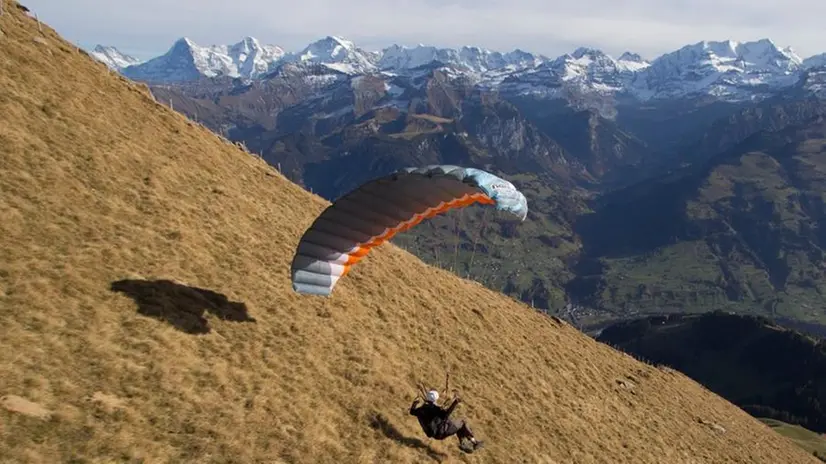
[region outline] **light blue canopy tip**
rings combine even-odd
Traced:
[[[459,181],[477,188],[494,201],[496,209],[507,212],[516,216],[522,221],[526,219],[528,211],[527,197],[510,182],[486,171],[475,168],[469,168],[452,165],[428,165],[421,167],[409,167],[398,170],[395,174],[416,174],[431,177],[452,177]]]

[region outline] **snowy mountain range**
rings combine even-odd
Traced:
[[[165,54],[142,63],[131,64],[118,69],[126,76],[138,80],[145,80],[161,82],[179,82],[192,80],[202,77],[213,77],[224,75],[254,79],[271,71],[285,54],[284,50],[277,46],[260,44],[256,38],[246,37],[236,44],[228,45],[215,45],[203,47],[184,37],[177,40]]]
[[[113,47],[96,46],[91,55],[132,79],[157,84],[179,83],[206,77],[226,76],[251,80],[265,78],[286,63],[321,65],[334,72],[350,75],[379,74],[389,77],[414,72],[419,68],[436,66],[471,80],[481,86],[528,95],[553,97],[560,92],[573,90],[612,96],[629,96],[642,101],[707,95],[730,101],[759,100],[780,90],[798,85],[809,70],[826,67],[826,53],[803,59],[790,48],[780,48],[769,38],[750,42],[724,41],[704,41],[688,45],[649,61],[634,53],[626,52],[617,59],[597,49],[583,48],[555,58],[517,50],[505,53],[467,46],[457,49],[420,45],[413,47],[393,45],[380,51],[368,51],[341,37],[327,36],[296,52],[287,52],[277,45],[262,45],[256,38],[248,37],[235,44],[202,46],[185,37],[177,40],[165,54],[141,63]]]

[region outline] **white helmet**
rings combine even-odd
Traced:
[[[438,391],[434,390],[431,390],[427,392],[426,397],[426,401],[431,403],[435,403],[438,399],[439,395]]]

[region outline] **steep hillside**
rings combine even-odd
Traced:
[[[798,445],[811,452],[822,461],[826,461],[826,435],[822,434],[818,434],[802,427],[795,425],[788,424],[783,422],[772,419],[765,418],[760,420],[765,423],[781,434],[795,441]]]
[[[815,462],[813,457],[753,418],[678,373],[645,365],[500,295],[430,267],[395,246],[382,246],[361,262],[328,299],[299,297],[290,290],[289,260],[302,232],[327,203],[280,176],[270,167],[153,100],[148,91],[115,75],[43,25],[43,31],[11,1],[0,19],[0,215],[0,349],[4,354],[0,370],[0,456],[15,462],[143,461],[148,462],[493,462],[741,462],[792,463]],[[426,441],[407,411],[419,380],[439,386],[447,368],[465,401],[457,413],[468,418],[488,447],[465,459],[451,442]]]
[[[802,426],[819,433],[826,433],[826,415],[822,405],[826,402],[826,390],[821,381],[826,375],[826,346],[823,342],[777,325],[764,318],[712,312],[701,315],[654,316],[609,326],[603,330],[597,339],[638,357],[679,370],[757,417],[767,417]]]

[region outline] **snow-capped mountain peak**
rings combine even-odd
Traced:
[[[541,62],[532,54],[519,51],[515,51],[504,53],[474,46],[463,46],[457,50],[446,49],[445,53],[449,55],[454,55],[453,59],[448,60],[449,64],[457,67],[460,69],[464,68],[478,73],[482,73],[505,68],[512,70],[521,69],[535,66]]]
[[[187,37],[182,37],[173,42],[168,53],[178,54],[182,53],[187,54],[194,54],[200,52],[200,47]]]
[[[116,70],[120,70],[128,66],[140,63],[139,59],[123,53],[113,46],[96,45],[94,49],[90,53],[91,56],[102,62],[111,68]]]
[[[588,88],[605,92],[616,92],[625,86],[633,77],[634,72],[645,67],[646,63],[642,63],[617,60],[600,50],[586,47],[579,47],[571,53],[563,55],[548,63],[562,81],[575,82],[579,87]]]
[[[622,53],[618,59],[618,61],[622,61],[642,63],[647,62],[638,54],[633,52],[627,51]]]
[[[246,53],[248,54],[262,48],[260,43],[255,37],[247,36],[243,38],[242,37],[241,41],[231,46],[230,45],[230,49],[236,51],[240,53]]]
[[[644,59],[637,53],[626,51],[620,55],[620,56],[616,61],[619,68],[624,71],[635,73],[641,71],[651,65],[650,62]]]
[[[762,39],[757,41],[741,42],[732,40],[718,41],[703,41],[685,46],[673,52],[662,55],[653,61],[641,74],[635,85],[638,96],[649,98],[653,96],[670,97],[700,92],[735,98],[744,91],[752,95],[754,90],[760,88],[792,85],[798,79],[802,61],[790,48],[782,49],[769,39]]]
[[[600,50],[588,47],[578,47],[569,55],[577,59],[580,59],[584,57],[593,58],[608,57],[605,53]]]
[[[506,93],[543,98],[567,98],[568,96],[590,94],[604,96],[609,96],[623,91],[634,78],[636,70],[644,68],[648,63],[644,61],[617,60],[601,50],[587,47],[581,47],[552,60],[545,60],[536,66],[486,79],[484,84]]]
[[[371,53],[361,49],[352,42],[341,37],[330,35],[312,43],[299,52],[289,54],[284,57],[284,61],[322,64],[334,70],[348,74],[358,74],[373,71],[376,67],[376,57]]]
[[[284,57],[285,52],[281,47],[273,45],[262,45],[255,37],[243,37],[241,41],[228,47],[226,53],[230,57],[237,68],[237,74],[243,77],[252,78],[266,74]]]
[[[518,49],[507,53],[503,53],[475,46],[463,46],[458,49],[437,47],[419,44],[414,47],[408,47],[397,45],[393,45],[382,50],[378,65],[382,69],[391,69],[395,71],[410,70],[436,61],[456,69],[478,74],[499,70],[507,70],[512,71],[536,66],[547,59]]]
[[[346,59],[355,52],[357,48],[354,43],[337,36],[328,36],[311,44],[302,51],[299,56],[302,61],[318,59],[336,61]]]
[[[507,59],[512,61],[530,63],[531,66],[536,66],[540,64],[549,60],[549,58],[543,55],[531,53],[517,48],[512,51],[505,54],[504,56],[508,57]]]
[[[653,64],[658,65],[665,64],[669,66],[680,67],[693,66],[700,62],[711,66],[718,71],[724,71],[736,68],[742,70],[760,70],[792,71],[797,69],[803,61],[790,48],[782,49],[769,39],[762,39],[754,42],[740,42],[731,40],[721,41],[702,41],[695,44],[687,45],[674,52],[666,54],[656,59]]]
[[[283,49],[273,45],[261,45],[258,40],[252,37],[246,37],[236,44],[201,46],[188,37],[182,37],[175,41],[165,54],[140,64],[124,69],[124,73],[130,78],[158,82],[172,82],[195,79],[202,76],[211,77],[222,75],[252,79],[267,73],[284,55]]]
[[[404,70],[416,68],[430,63],[434,61],[446,62],[449,61],[449,57],[444,51],[432,46],[428,46],[420,44],[414,47],[407,47],[395,44],[384,49],[377,64],[380,69]]]

